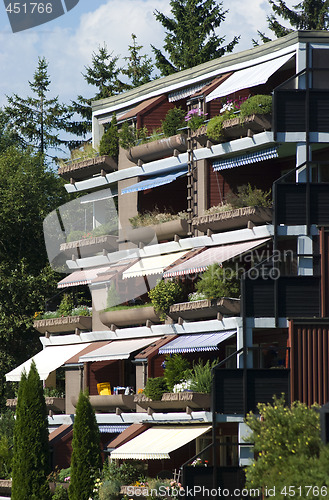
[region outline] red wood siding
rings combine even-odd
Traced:
[[[316,403],[323,405],[329,401],[328,375],[329,357],[329,319],[328,322],[322,321],[317,321],[301,324],[291,320],[289,330],[291,378],[291,400],[298,400],[308,405]]]
[[[148,130],[149,134],[152,134],[154,130],[161,128],[161,122],[165,117],[169,109],[174,108],[176,104],[167,101],[163,101],[145,113],[141,115],[141,127],[145,126]]]
[[[103,382],[108,382],[111,384],[111,388],[124,385],[123,374],[123,361],[101,361],[92,363],[88,363],[88,387],[90,395],[98,395],[97,384]]]

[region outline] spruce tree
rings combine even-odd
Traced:
[[[69,488],[69,500],[88,500],[92,495],[96,477],[99,473],[102,464],[101,459],[100,440],[99,431],[94,411],[90,403],[88,394],[81,391],[77,405],[73,428],[73,432],[71,466],[71,480]]]
[[[17,95],[7,96],[8,104],[4,109],[7,116],[9,129],[14,131],[23,147],[32,146],[42,154],[46,153],[49,148],[53,148],[57,149],[61,146],[70,145],[71,141],[59,138],[58,134],[60,131],[67,132],[71,131],[72,126],[71,121],[72,113],[68,111],[67,107],[59,102],[58,97],[47,99],[47,95],[51,82],[48,75],[48,64],[45,58],[43,57],[38,59],[38,65],[33,78],[29,84],[34,96],[24,98]]]
[[[267,17],[268,27],[274,34],[278,38],[286,35],[295,30],[327,30],[329,26],[329,0],[303,0],[291,9],[287,6],[284,0],[269,0],[269,3],[274,13]],[[263,42],[271,41],[271,39],[258,30],[258,34]],[[277,18],[276,15],[287,21],[291,26],[286,27],[281,24]],[[259,43],[253,39],[254,45]]]
[[[12,480],[12,491],[11,496],[12,500],[46,500],[51,498],[47,476],[50,472],[50,465],[47,412],[43,389],[35,363],[32,362],[28,376],[23,371],[19,387],[15,426],[14,427],[14,446]]]
[[[140,52],[143,47],[142,45],[137,45],[136,40],[137,38],[135,34],[132,34],[132,45],[129,45],[128,48],[130,55],[124,58],[128,63],[127,68],[122,70],[123,74],[128,76],[130,80],[130,87],[132,88],[137,87],[146,83],[152,80],[151,73],[152,75],[153,67],[152,59],[146,55],[140,55]]]
[[[239,39],[238,35],[228,44],[223,46],[226,37],[221,37],[216,34],[216,28],[219,28],[225,17],[228,11],[223,10],[222,3],[214,0],[170,0],[172,17],[168,17],[156,10],[154,14],[156,18],[162,25],[166,31],[164,48],[169,57],[152,45],[152,48],[156,58],[156,65],[163,76],[168,75],[177,71],[192,67],[219,57],[228,52],[232,52]]]
[[[109,53],[106,44],[103,46],[99,46],[98,52],[93,52],[92,57],[92,62],[91,66],[85,66],[86,73],[82,75],[89,85],[96,87],[96,94],[90,98],[86,98],[80,95],[78,96],[76,101],[72,101],[70,108],[72,112],[77,113],[84,119],[75,125],[73,131],[79,135],[84,135],[91,130],[91,120],[92,116],[91,101],[109,97],[117,94],[130,87],[120,80],[119,76],[123,68],[117,66],[119,56],[113,56],[113,53]]]

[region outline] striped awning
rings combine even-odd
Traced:
[[[182,425],[178,426],[157,426],[150,428],[111,452],[110,459],[133,459],[138,460],[161,459],[170,459],[169,453],[185,445],[210,430],[212,426],[206,425]]]
[[[97,277],[99,273],[105,273],[106,271],[110,271],[110,266],[80,270],[75,271],[60,281],[57,286],[58,288],[62,288],[89,284]]]
[[[236,334],[236,330],[231,330],[214,333],[209,333],[186,335],[181,335],[172,341],[165,345],[159,349],[159,354],[189,353],[211,351],[217,350],[219,344]]]
[[[184,251],[180,251],[178,252],[141,258],[140,260],[123,272],[122,276],[124,280],[125,279],[135,277],[154,275],[158,274],[162,274],[166,268],[186,255],[189,252],[186,250]]]
[[[99,425],[99,432],[102,433],[120,433],[127,429],[130,426],[128,425]]]
[[[245,165],[259,162],[264,161],[278,157],[278,152],[276,147],[272,147],[274,148],[269,148],[261,151],[257,151],[240,156],[235,157],[213,162],[212,166],[214,171],[218,171],[228,169]]]
[[[169,93],[168,97],[168,101],[171,102],[175,102],[182,99],[190,96],[204,87],[206,83],[205,82],[201,82],[197,84],[180,90]]]
[[[243,254],[267,242],[270,238],[261,239],[227,245],[216,246],[207,248],[193,257],[171,268],[164,272],[163,277],[165,278],[192,274],[206,271],[209,266],[216,263],[220,264],[233,258]]]
[[[158,187],[164,185],[168,184],[174,181],[179,177],[187,174],[187,166],[185,165],[178,170],[169,173],[151,177],[130,186],[121,190],[121,194],[124,194],[141,191]]]

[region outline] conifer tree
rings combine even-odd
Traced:
[[[228,52],[232,52],[239,39],[238,35],[228,44],[223,46],[226,37],[221,37],[216,34],[216,28],[219,28],[225,17],[228,11],[223,9],[222,3],[214,0],[170,0],[172,18],[167,16],[155,9],[155,17],[162,25],[166,31],[164,48],[168,55],[168,57],[158,49],[152,45],[152,48],[156,58],[156,65],[163,76],[168,75],[177,71],[195,66],[221,56]]]
[[[130,55],[124,58],[128,63],[127,68],[122,70],[123,74],[128,76],[130,80],[130,84],[131,88],[137,87],[146,83],[152,80],[151,76],[153,69],[152,59],[146,55],[140,55],[140,52],[143,47],[142,45],[137,45],[136,40],[137,38],[135,34],[131,34],[133,44],[128,46]]]
[[[123,68],[117,66],[119,56],[113,56],[113,53],[109,53],[105,43],[103,47],[99,46],[98,52],[93,52],[92,57],[92,62],[91,66],[85,66],[86,74],[82,74],[87,83],[96,87],[96,94],[90,98],[85,98],[79,94],[76,101],[72,101],[72,104],[70,108],[72,112],[77,113],[84,119],[77,124],[74,130],[79,135],[84,135],[91,130],[91,116],[92,118],[91,101],[101,99],[115,95],[130,87],[120,80],[119,76]]]
[[[59,102],[58,97],[47,99],[47,95],[51,82],[48,75],[48,64],[45,58],[43,57],[38,59],[38,65],[33,78],[29,84],[34,96],[24,98],[17,95],[7,96],[8,104],[4,109],[8,119],[8,125],[10,130],[14,131],[23,147],[32,146],[42,154],[46,153],[49,148],[59,148],[60,146],[71,145],[69,140],[59,138],[58,133],[61,131],[66,132],[73,131],[71,121],[72,113],[68,111],[67,107]]]
[[[71,480],[69,488],[69,500],[87,500],[92,496],[95,480],[101,467],[100,440],[99,431],[94,411],[90,403],[88,394],[81,391],[77,405],[73,428],[73,432],[71,466]]]
[[[14,427],[14,446],[12,480],[12,492],[11,496],[12,500],[49,500],[51,497],[47,476],[50,472],[48,428],[46,405],[42,386],[36,366],[33,361],[28,375],[23,371],[19,387],[15,426]]]
[[[267,17],[268,27],[274,34],[278,38],[286,35],[295,30],[327,30],[329,26],[329,0],[303,0],[291,9],[287,6],[285,0],[269,0],[269,3],[274,13]],[[271,39],[258,30],[258,34],[263,42],[271,41]],[[288,22],[290,26],[286,27],[281,24],[277,18],[276,15]],[[254,45],[258,44],[254,39]]]

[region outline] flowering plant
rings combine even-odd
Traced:
[[[202,110],[197,108],[193,108],[186,114],[185,119],[185,120],[188,124],[188,125],[191,129],[191,130],[195,131],[205,123],[205,118],[207,115]]]
[[[191,380],[186,380],[174,385],[173,390],[174,393],[177,393],[187,391],[191,389]]]
[[[242,98],[234,99],[227,99],[223,104],[221,109],[220,110],[220,114],[225,114],[226,119],[229,118],[233,118],[236,113],[240,111],[240,108],[243,103],[247,100],[247,96]]]
[[[203,460],[199,457],[197,457],[190,465],[194,467],[199,466],[207,467],[208,466],[208,462],[207,460]]]

